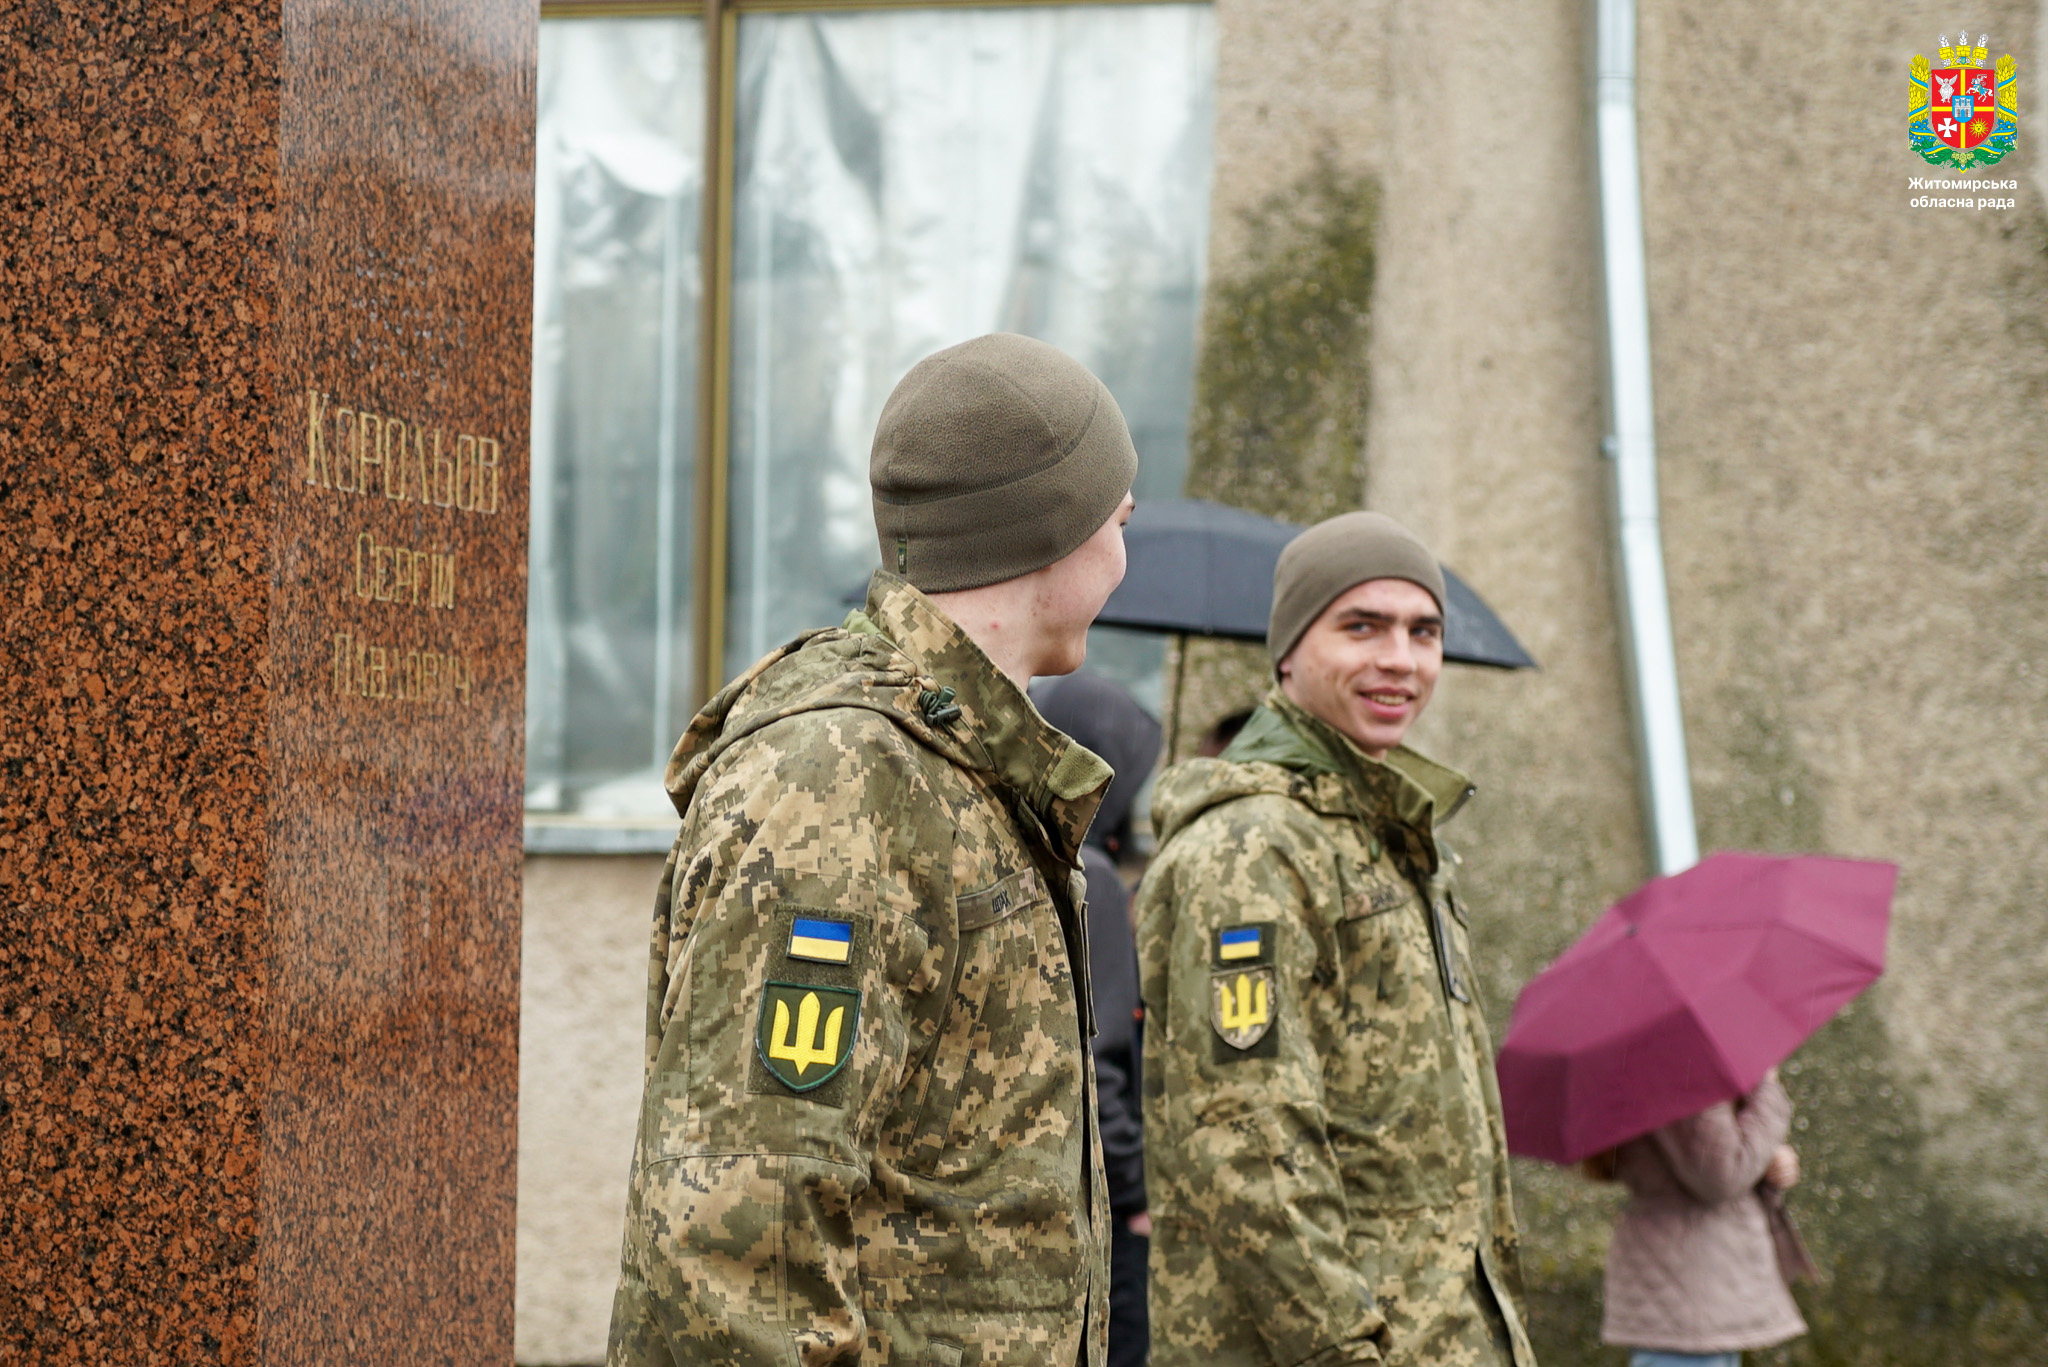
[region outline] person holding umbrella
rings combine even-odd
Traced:
[[[1593,1175],[1617,1177],[1632,1193],[1609,1253],[1603,1339],[1636,1350],[1636,1367],[1732,1363],[1740,1351],[1776,1344],[1806,1331],[1786,1286],[1815,1273],[1782,1202],[1799,1175],[1798,1155],[1784,1144],[1791,1112],[1776,1066],[1881,973],[1897,866],[1881,861],[1716,852],[1689,869],[1653,880],[1618,903],[1522,990],[1497,1065],[1508,1140],[1513,1152],[1566,1165],[1588,1160]]]
[[[1636,1138],[1587,1161],[1589,1175],[1622,1182],[1631,1194],[1606,1257],[1602,1341],[1632,1349],[1631,1367],[1739,1367],[1741,1351],[1772,1346],[1807,1332],[1787,1284],[1812,1270],[1784,1212],[1781,1196],[1801,1175],[1796,1151],[1783,1142],[1790,1130],[1791,1104],[1773,1069],[1753,1091]]]
[[[1414,535],[1387,517],[1359,511],[1327,520],[1291,541],[1277,563],[1267,642],[1278,683],[1221,755],[1175,766],[1158,780],[1153,823],[1163,845],[1138,892],[1148,1198],[1153,1225],[1150,1303],[1154,1367],[1286,1367],[1385,1362],[1427,1367],[1534,1367],[1520,1306],[1517,1236],[1487,1027],[1476,999],[1467,912],[1437,833],[1474,792],[1467,779],[1401,744],[1430,699],[1443,663],[1446,591],[1440,564]]]

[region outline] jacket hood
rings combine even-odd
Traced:
[[[809,632],[764,657],[714,696],[692,720],[668,761],[664,784],[679,815],[684,815],[704,774],[731,746],[774,723],[805,712],[857,707],[886,716],[912,739],[963,769],[981,772],[1014,793],[1043,826],[1049,843],[1070,864],[1112,776],[1106,762],[1047,723],[1026,697],[960,629],[905,579],[878,570],[865,607],[850,614],[842,626]]]
[[[1098,676],[1079,672],[1040,684],[1039,710],[1048,722],[1101,757],[1114,769],[1114,775],[1087,835],[1087,842],[1107,850],[1106,840],[1123,829],[1138,794],[1158,760],[1162,738],[1162,725],[1119,685]]]
[[[1264,793],[1289,797],[1323,813],[1350,815],[1373,823],[1391,820],[1416,831],[1432,847],[1435,828],[1451,818],[1476,791],[1466,776],[1402,746],[1390,752],[1383,761],[1368,757],[1341,733],[1297,706],[1275,687],[1219,758],[1191,760],[1166,771],[1155,788],[1153,820],[1161,844],[1208,809],[1239,798]]]
[[[1306,801],[1312,785],[1296,773],[1275,764],[1237,762],[1221,758],[1196,758],[1171,766],[1160,777],[1154,789],[1152,815],[1155,837],[1161,846],[1207,810],[1246,797],[1267,793]]]

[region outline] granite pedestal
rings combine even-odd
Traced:
[[[537,12],[530,0],[19,1],[0,22],[0,1017],[0,1363],[446,1364],[511,1359],[533,101]]]

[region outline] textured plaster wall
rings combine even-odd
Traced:
[[[602,1362],[617,1268],[629,1166],[641,1088],[649,913],[662,868],[661,857],[531,856],[525,866],[520,1094],[516,1360],[523,1364],[591,1364]]]
[[[1992,1205],[2048,1222],[2048,1089],[2038,1085],[2048,1007],[2048,835],[2048,501],[2048,249],[2037,182],[2014,167],[2021,207],[2000,214],[1908,208],[1913,159],[1894,150],[1904,97],[1900,55],[1927,51],[1958,16],[1934,5],[1888,8],[1816,41],[1813,88],[1785,101],[1801,132],[1772,141],[1762,181],[1754,152],[1709,134],[1685,112],[1706,100],[1769,101],[1774,88],[1750,54],[1782,15],[1779,6],[1749,3],[1707,12],[1659,11],[1644,27],[1648,195],[1673,602],[1706,832],[1714,841],[1812,838],[1841,852],[1898,858],[1904,864],[1884,1013],[1928,1126],[1932,1169],[1967,1181]],[[1982,6],[1971,19],[2036,77],[2026,95],[2041,99],[2034,5]],[[1742,184],[1793,204],[1792,212],[1728,212]]]

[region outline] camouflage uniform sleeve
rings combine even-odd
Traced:
[[[1171,1216],[1204,1244],[1237,1314],[1249,1313],[1277,1365],[1379,1362],[1387,1331],[1371,1292],[1374,1269],[1360,1264],[1347,1246],[1347,1210],[1340,1170],[1328,1136],[1321,1049],[1326,1020],[1337,1005],[1329,987],[1335,955],[1327,911],[1340,897],[1334,852],[1314,829],[1314,817],[1282,798],[1251,797],[1211,810],[1183,833],[1141,928],[1148,1022],[1163,1017],[1164,1113],[1173,1132],[1153,1148],[1153,1173],[1171,1177]],[[1270,971],[1264,1033],[1242,1048],[1226,1037],[1232,1019],[1243,1022],[1263,971]],[[1243,972],[1251,972],[1253,992],[1243,999],[1230,992]],[[1172,1268],[1154,1268],[1164,1294],[1174,1295]],[[1257,953],[1245,954],[1247,928],[1258,928]]]
[[[621,1278],[611,1326],[610,1365],[860,1363],[867,1343],[851,1208],[870,1183],[874,1143],[915,1055],[937,1034],[938,964],[952,953],[951,834],[912,744],[879,715],[848,709],[801,714],[765,729],[723,758],[697,792],[678,842],[670,904],[658,910],[650,986],[650,1062],[631,1180]],[[844,925],[844,954],[830,941],[803,937]]]

